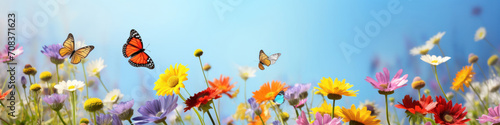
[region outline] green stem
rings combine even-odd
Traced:
[[[204,120],[201,119],[203,119],[197,110],[193,107],[192,110],[193,108],[193,110],[197,115],[201,124],[204,125],[205,125]],[[179,96],[185,103],[186,99],[180,94],[179,95]]]
[[[394,113],[398,123],[399,125],[401,123],[398,117],[397,111],[395,107],[393,107]]]
[[[74,90],[72,93],[71,91],[71,95],[70,93],[72,100],[71,99],[72,103],[72,112],[73,124],[76,125],[76,120],[77,122],[76,115],[76,110],[77,112],[76,107],[76,101],[77,103],[76,99],[77,100],[76,96],[76,92]]]
[[[201,70],[205,79],[205,80],[207,87],[209,87],[207,78],[206,77],[204,72],[202,63],[201,58],[202,57],[198,57],[199,59]]]
[[[10,125],[12,125],[10,123],[5,120],[1,118],[0,119],[0,120],[4,122],[5,124]]]
[[[447,96],[446,95],[446,94],[443,89],[440,83],[440,81],[438,77],[437,70],[437,66],[434,66],[434,75],[435,73],[436,80],[438,83],[442,92],[444,97],[445,97],[446,101],[448,101],[449,100]]]
[[[452,81],[450,70],[447,62],[445,62],[446,68],[447,68],[448,76],[450,77],[448,77],[451,83]],[[437,44],[439,49],[442,54],[443,58],[445,55],[442,49],[439,44]]]
[[[109,93],[108,89],[107,89],[102,81],[99,73],[98,73],[97,77],[104,88],[105,89],[107,93]]]
[[[133,125],[133,122],[129,119],[127,119],[128,122],[132,125]]]
[[[15,87],[16,91],[18,94],[17,94],[19,99],[22,106],[21,105],[22,111],[26,111],[24,105],[24,103],[22,99],[20,94],[18,93],[20,93],[17,87]]]
[[[334,117],[335,111],[334,113],[335,109],[335,101],[337,100],[333,99],[332,108],[332,114],[331,118],[333,119]]]
[[[57,81],[56,83],[58,84],[60,80],[58,68],[58,64],[54,64],[56,65],[56,69]]]
[[[161,122],[165,125],[169,125],[164,121]]]
[[[388,108],[388,100],[387,96],[388,96],[386,93],[385,97],[386,109],[386,116],[388,125],[390,125],[389,113]]]
[[[86,73],[84,65],[84,62],[81,62],[82,66],[82,68],[84,76],[86,89],[86,98],[89,98],[89,94],[88,89],[89,85],[87,81]]]
[[[214,125],[215,125],[215,123],[213,117],[212,117],[210,112],[208,110],[207,113],[210,119],[213,124]]]
[[[177,110],[176,108],[175,111],[178,116],[178,118],[180,118],[181,123],[184,125],[186,124],[184,123],[182,118],[178,111]]]
[[[244,80],[244,96],[245,108],[248,104],[247,99],[248,99],[246,95],[246,80]]]
[[[299,118],[299,114],[297,109],[294,107],[297,118],[298,119]]]
[[[310,119],[311,121],[310,110],[308,106],[307,102],[304,104],[306,105],[307,113],[306,113],[308,116],[308,122],[311,122]],[[314,96],[313,95],[313,97],[314,97]]]
[[[63,119],[59,111],[56,111],[57,114],[63,124],[66,125],[66,124]]]
[[[33,84],[31,79],[31,75],[28,75],[30,84],[31,86]],[[4,85],[5,85],[5,84],[4,83]]]
[[[485,109],[487,113],[488,112],[488,108],[485,104],[481,97],[480,96],[477,92],[475,88],[474,89],[473,85],[470,85],[470,86],[474,92],[478,97]]]
[[[487,76],[483,70],[480,66],[479,64],[476,64],[480,70],[484,77],[486,81],[487,80]]]
[[[258,115],[260,119],[260,121],[261,121],[263,125],[265,125],[265,123],[262,118],[261,115]]]
[[[493,48],[500,53],[500,49],[499,51],[491,42],[488,42],[490,41],[486,39],[486,38],[483,39]]]
[[[421,98],[421,93],[419,88],[418,90],[418,95],[419,101]]]
[[[23,89],[25,96],[25,97],[28,102],[27,101],[29,111],[31,115],[32,116],[33,116],[33,112],[32,112],[30,103],[29,102],[30,98],[27,97],[29,96],[27,96],[25,88],[23,88]]]
[[[96,120],[97,116],[96,112],[93,112],[94,117],[93,115],[94,118],[93,123],[94,121],[94,125],[97,125]],[[76,120],[75,119],[75,121],[76,121]]]
[[[277,110],[277,107],[276,106],[272,106],[274,107],[272,108],[276,115],[276,116],[281,123],[283,125],[285,125],[282,118],[281,118],[279,113],[275,110]],[[270,100],[269,102],[271,104],[272,104]]]
[[[192,96],[190,94],[184,86],[184,89],[189,96]]]

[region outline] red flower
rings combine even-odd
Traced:
[[[221,97],[220,92],[221,91],[213,88],[207,88],[207,89],[195,94],[194,95],[190,97],[185,101],[186,107],[184,110],[185,112],[189,110],[194,107],[198,107],[203,104],[207,104],[209,102],[214,99],[217,99]]]
[[[220,90],[220,94],[225,94],[231,98],[233,98],[232,94],[229,92],[233,92],[230,90],[236,86],[233,85],[237,83],[235,83],[231,85],[230,82],[230,77],[227,76],[225,77],[221,75],[220,78],[221,79],[214,79],[212,83],[212,81],[208,81],[209,85],[210,83],[211,88],[213,88],[219,90]]]
[[[438,104],[437,105],[435,109],[434,107],[433,113],[435,114],[434,117],[436,123],[444,125],[466,125],[465,122],[467,122],[471,119],[464,119],[465,115],[466,117],[467,112],[464,112],[466,108],[464,107],[461,106],[463,105],[456,103],[454,106],[451,100],[447,102],[446,101],[445,99],[440,96],[435,98]]]
[[[430,95],[426,99],[425,95],[422,95],[422,99],[420,101],[414,100],[408,95],[406,95],[402,101],[403,101],[403,104],[399,103],[400,104],[395,105],[396,108],[405,109],[413,114],[419,113],[423,115],[425,115],[428,113],[432,113],[432,111],[435,107],[436,106],[436,102],[433,102],[433,101]]]
[[[2,95],[2,90],[0,90],[0,100],[4,100],[7,95],[13,90],[11,89],[8,90],[4,93]]]

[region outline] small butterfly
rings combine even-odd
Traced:
[[[141,38],[138,32],[134,29],[133,28],[130,32],[130,35],[127,41],[123,46],[122,52],[124,57],[126,58],[131,57],[128,62],[133,66],[136,67],[145,67],[150,69],[154,69],[155,66],[153,61],[150,57],[149,55],[144,52],[145,50],[143,47],[142,39]]]
[[[271,65],[275,63],[279,57],[280,57],[281,53],[277,53],[270,55],[272,56],[267,56],[264,52],[263,50],[260,50],[259,58],[259,62],[258,66],[261,70],[265,70],[264,65],[269,67]]]
[[[70,32],[66,40],[64,41],[63,46],[59,51],[59,54],[63,57],[70,55],[69,58],[71,58],[71,61],[69,61],[73,64],[77,64],[80,63],[82,59],[86,58],[90,52],[94,49],[94,46],[91,45],[80,48],[76,50],[75,49],[75,44],[73,35]]]
[[[280,91],[275,97],[273,100],[273,102],[277,104],[278,105],[279,105],[283,104],[285,100],[284,97],[284,91]]]

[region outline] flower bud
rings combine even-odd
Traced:
[[[478,59],[478,56],[472,53],[470,54],[469,55],[468,62],[472,64],[475,63],[477,63]]]

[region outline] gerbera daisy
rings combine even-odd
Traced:
[[[157,99],[151,100],[153,101],[148,101],[142,106],[138,109],[138,112],[143,116],[138,116],[133,118],[132,120],[134,120],[134,124],[158,123],[165,122],[167,114],[171,112],[176,108],[178,104],[177,103],[178,97],[174,95],[171,95],[167,96],[161,96]]]
[[[237,83],[230,84],[231,79],[227,75],[225,78],[222,74],[219,79],[215,79],[212,81],[208,81],[210,85],[212,88],[220,90],[221,93],[219,94],[225,94],[231,98],[233,98],[232,94],[229,93],[233,91],[230,90],[236,86],[233,85]]]
[[[481,123],[491,122],[493,125],[497,125],[500,124],[500,105],[492,108],[488,108],[488,115],[483,114],[480,118],[476,119]]]
[[[202,105],[209,104],[210,101],[211,103],[213,99],[217,99],[221,97],[220,92],[221,91],[213,88],[208,88],[200,92],[195,94],[187,99],[185,102],[186,106],[186,108],[184,108],[184,112],[188,111],[189,110],[194,107],[198,107],[199,108],[201,104]],[[202,109],[198,109],[201,110],[203,110]]]
[[[87,73],[88,71],[88,76],[93,76],[100,77],[99,75],[102,69],[103,69],[107,66],[105,65],[104,64],[104,60],[101,58],[98,59],[93,61],[91,61],[88,65],[88,67],[86,67]]]
[[[414,56],[419,55],[425,55],[436,45],[427,43],[421,46],[416,47],[410,50],[410,54]]]
[[[185,87],[183,83],[183,81],[184,81],[188,80],[187,75],[189,74],[185,73],[190,69],[185,66],[181,64],[176,64],[174,68],[171,64],[170,67],[165,70],[165,74],[160,74],[159,78],[155,83],[155,87],[152,89],[157,91],[156,95],[172,95],[174,91],[176,94],[180,94],[180,88],[184,88]]]
[[[483,27],[479,27],[481,28],[477,29],[477,31],[476,31],[474,39],[476,42],[485,38],[486,34],[486,29]]]
[[[330,78],[324,78],[324,76],[321,80],[320,84],[319,82],[318,84],[320,88],[315,87],[313,87],[319,91],[314,92],[316,93],[314,94],[320,93],[324,96],[328,96],[328,98],[336,100],[340,99],[343,96],[352,96],[357,97],[355,96],[359,93],[355,93],[359,90],[353,91],[355,90],[347,90],[349,89],[353,86],[348,83],[345,82],[345,78],[341,81],[338,80],[338,78],[335,78],[335,81],[331,81],[333,80],[329,77]]]
[[[376,73],[376,75],[377,81],[376,81],[372,78],[367,76],[365,80],[371,84],[372,86],[380,91],[385,92],[392,92],[395,90],[404,86],[406,86],[407,81],[408,82],[407,78],[408,74],[403,75],[405,76],[400,77],[402,74],[403,70],[401,68],[392,79],[391,81],[390,76],[390,74],[387,68],[383,68],[383,74],[382,72]]]
[[[426,99],[425,95],[422,95],[422,97],[420,101],[414,100],[408,95],[406,95],[402,101],[404,103],[397,102],[400,103],[394,106],[397,108],[404,109],[408,112],[412,113],[413,114],[419,113],[423,115],[426,115],[427,113],[431,113],[432,111],[436,106],[437,102],[433,102],[433,101],[430,95]]]
[[[57,89],[59,94],[61,94],[65,91],[69,91],[70,92],[74,91],[78,89],[78,90],[83,91],[83,87],[86,85],[81,81],[73,80],[67,80],[69,81],[64,81],[58,82],[60,83],[56,85],[53,87]]]
[[[350,122],[351,125],[380,125],[380,120],[375,118],[377,117],[375,116],[370,116],[371,112],[372,111],[368,111],[366,107],[364,107],[360,109],[356,109],[355,105],[353,104],[351,107],[351,109],[347,109],[344,107],[343,106],[339,115],[342,117],[344,122]]]
[[[333,111],[331,104],[328,104],[325,100],[321,105],[320,107],[316,107],[311,109],[312,113],[311,111],[310,114],[315,114],[320,113],[321,115],[328,114],[332,114],[332,109]],[[338,106],[334,107],[336,108],[335,113],[335,117],[339,117],[340,111],[340,107]]]
[[[273,100],[279,92],[284,91],[286,91],[288,87],[284,87],[286,86],[286,83],[282,83],[279,81],[272,81],[271,84],[268,82],[261,86],[260,89],[252,93],[255,94],[251,97],[255,98],[258,103],[260,103]]]
[[[473,65],[469,66],[464,66],[461,71],[457,72],[455,79],[454,77],[454,82],[452,84],[451,90],[452,89],[456,91],[459,89],[461,89],[463,93],[464,92],[464,88],[463,86],[464,84],[467,88],[469,87],[471,82],[472,82],[472,78],[475,73],[474,71],[473,73]]]
[[[427,44],[437,44],[435,45],[439,44],[439,43],[441,39],[445,34],[447,32],[437,32],[439,33],[435,35],[429,39],[426,43]]]
[[[444,57],[432,55],[433,56],[426,54],[428,55],[423,55],[421,56],[421,60],[423,60],[423,61],[435,66],[436,66],[449,60],[450,59],[452,58],[447,56]]]
[[[440,96],[436,98],[437,104],[436,108],[433,109],[434,117],[436,123],[444,125],[466,125],[465,122],[467,122],[471,119],[465,119],[463,118],[467,115],[467,111],[465,111],[466,108],[461,106],[463,105],[461,104],[456,103],[454,106],[453,103],[450,99],[447,103],[445,99]]]

